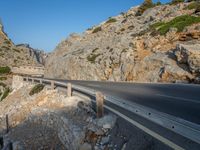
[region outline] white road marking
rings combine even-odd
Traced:
[[[180,97],[168,96],[169,95],[156,94],[157,96],[166,97],[168,98],[180,100],[189,102],[200,103],[200,101],[197,100],[184,98]]]

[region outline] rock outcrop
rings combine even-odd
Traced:
[[[91,106],[90,100],[83,99],[78,97],[68,97],[61,93],[56,90],[50,90],[45,88],[39,93],[32,96],[29,95],[30,90],[35,86],[23,82],[23,80],[16,76],[14,79],[13,87],[13,91],[4,101],[0,102],[0,137],[3,137],[5,145],[8,141],[12,141],[14,150],[33,149],[57,149],[61,150],[67,149],[74,150],[83,149],[87,147],[91,148],[86,150],[92,150],[96,146],[98,150],[101,145],[101,141],[106,142],[105,140],[106,136],[108,139],[108,133],[115,124],[116,116],[112,115],[105,115],[102,119],[95,118],[95,114]],[[10,131],[6,134],[6,115],[8,115]],[[102,149],[108,144],[103,142],[104,145]]]
[[[176,28],[170,28],[165,35],[160,34],[151,26],[163,22],[168,22],[179,16],[187,15],[195,17],[194,10],[186,9],[189,3],[181,3],[176,5],[163,5],[148,9],[140,16],[136,15],[138,7],[133,7],[126,13],[122,13],[121,15],[111,18],[106,22],[101,23],[100,25],[87,30],[82,35],[74,34],[70,35],[70,37],[60,43],[52,54],[47,59],[45,75],[46,77],[67,79],[86,80],[99,80],[122,81],[153,82],[193,82],[194,79],[198,77],[198,58],[197,54],[199,50],[196,49],[200,43],[200,39],[199,35],[200,29],[200,23],[195,23],[185,27],[181,32]],[[190,47],[190,50],[185,51],[178,45],[185,44],[189,45],[198,44],[195,46]],[[180,60],[181,54],[185,52],[184,60]],[[185,61],[189,59],[187,63],[182,64],[180,61]]]
[[[196,74],[200,75],[200,44],[195,44],[189,45],[181,44],[177,46],[177,50],[178,50],[176,53],[177,59],[180,64],[186,64],[189,68],[189,69],[192,73],[196,73]]]
[[[81,98],[76,96],[68,97],[58,89],[54,90],[45,87],[33,95],[29,93],[38,85],[35,85],[24,82],[22,77],[18,76],[14,76],[12,85],[13,91],[4,101],[0,102],[0,148],[2,148],[2,141],[5,146],[10,140],[13,144],[13,150],[39,149],[72,150],[99,150],[122,149],[127,150],[134,149],[138,150],[143,149],[167,150],[171,148],[138,129],[130,123],[120,117],[118,117],[111,112],[105,112],[103,117],[99,118],[96,118],[95,108],[94,108],[90,98]],[[8,118],[9,132],[6,132],[7,127],[6,122],[6,118]]]
[[[4,30],[3,26],[0,20],[0,101],[4,99],[8,94],[10,90],[8,89],[11,87],[12,79],[12,73],[8,70],[12,70],[13,67],[26,66],[31,66],[36,67],[34,66],[39,66],[43,67],[45,62],[46,54],[42,51],[31,48],[28,44],[24,44],[16,45],[10,40]]]
[[[29,47],[29,45],[25,44],[16,45],[9,39],[7,35],[4,31],[3,29],[3,25],[1,23],[0,28],[0,66],[7,66],[11,67],[12,66],[31,65],[37,66],[44,65],[44,60],[46,56],[46,55],[43,51],[32,49],[34,48]]]

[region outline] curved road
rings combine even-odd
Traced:
[[[200,125],[200,85],[184,84],[157,84],[141,83],[107,82],[89,81],[67,80],[56,80],[59,81],[70,82],[70,83],[83,86],[89,88],[100,91],[106,94],[113,95],[111,96],[122,98],[131,102],[134,102],[143,106],[145,106],[167,114],[169,114]]]

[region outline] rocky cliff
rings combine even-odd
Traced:
[[[9,39],[7,35],[4,31],[3,25],[2,24],[0,20],[0,101],[2,101],[9,93],[12,80],[11,68],[17,66],[28,66],[26,65],[33,66],[43,66],[44,64],[44,58],[45,60],[46,55],[43,51],[32,49],[28,44],[24,44],[16,45]]]
[[[0,26],[0,62],[0,66],[15,66],[28,65],[32,65],[36,66],[45,64],[44,63],[44,61],[45,53],[42,51],[36,50],[30,47],[26,44],[15,45],[8,37],[4,31],[3,29],[3,25],[1,23]]]
[[[190,6],[195,2],[190,3],[182,3],[170,5],[163,5],[155,6],[146,10],[143,14],[138,15],[139,7],[133,7],[128,12],[119,14],[119,16],[113,17],[97,26],[90,28],[81,35],[73,34],[59,44],[51,55],[47,58],[45,76],[52,78],[72,79],[81,80],[98,80],[121,81],[154,82],[198,82],[200,73],[200,19],[199,12]]]

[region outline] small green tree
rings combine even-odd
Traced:
[[[186,1],[184,0],[172,0],[171,4],[173,5],[176,4],[181,3]]]
[[[136,16],[139,16],[143,14],[144,12],[145,11],[150,8],[154,7],[155,6],[153,2],[151,1],[153,0],[145,0],[142,5],[138,8],[138,10],[136,14]]]

